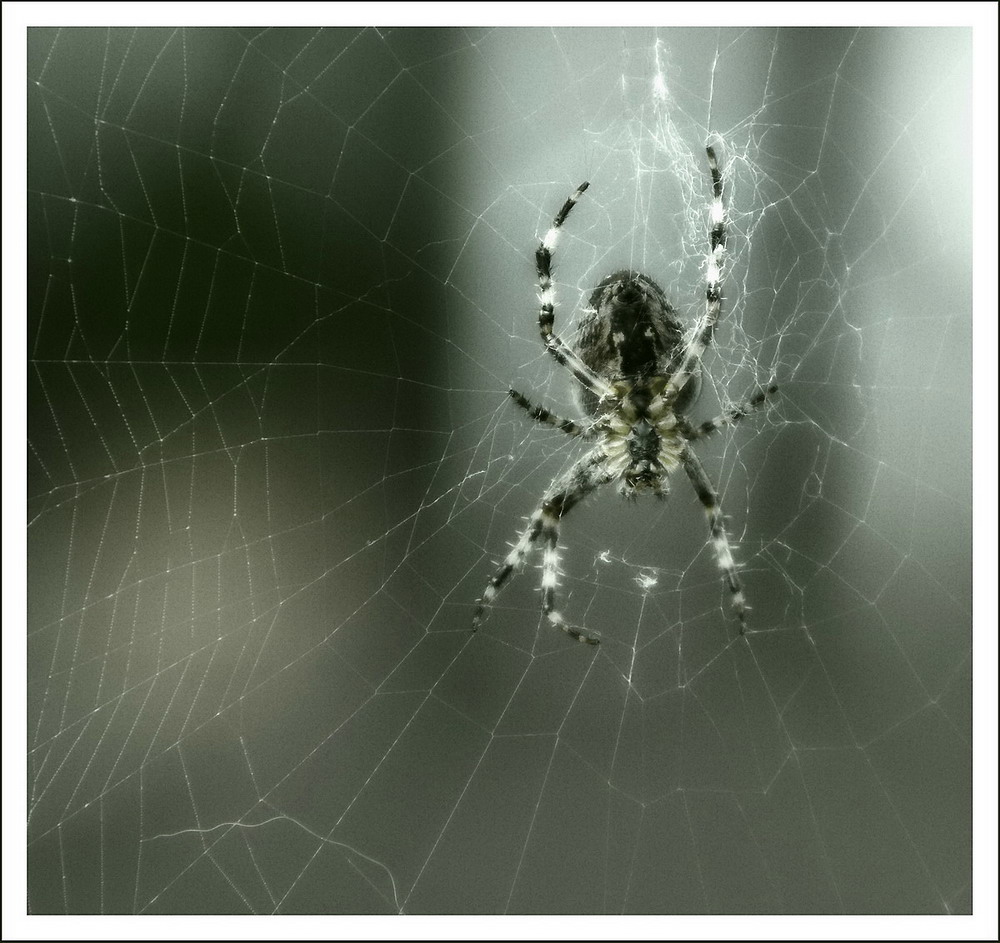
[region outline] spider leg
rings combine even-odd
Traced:
[[[691,447],[684,447],[682,458],[685,470],[704,508],[709,524],[713,549],[719,567],[722,571],[731,594],[731,602],[740,623],[740,634],[745,634],[746,603],[739,578],[737,566],[733,557],[716,489]]]
[[[508,392],[513,401],[527,412],[531,418],[537,422],[557,428],[569,435],[587,438],[592,437],[592,433],[571,420],[564,419],[555,415],[540,405],[535,405],[515,389],[510,388]]]
[[[614,399],[615,395],[609,384],[590,369],[580,358],[572,348],[565,344],[553,330],[555,305],[552,278],[552,253],[555,247],[561,227],[576,203],[589,186],[589,182],[583,182],[565,202],[554,219],[551,227],[541,241],[535,253],[540,298],[539,321],[540,335],[547,349],[557,362],[571,371],[578,381],[600,401]]]
[[[746,402],[732,407],[722,414],[697,426],[688,428],[685,432],[685,436],[690,442],[710,435],[724,426],[734,425],[763,405],[768,397],[776,393],[778,389],[777,385],[771,384],[765,389],[760,390]]]
[[[473,619],[472,631],[476,631],[485,612],[516,570],[521,568],[528,553],[535,543],[541,539],[544,545],[542,572],[542,610],[550,624],[560,629],[573,638],[587,644],[599,644],[598,639],[567,623],[556,607],[555,594],[559,576],[558,537],[561,517],[588,494],[611,478],[603,468],[605,457],[601,450],[594,450],[572,466],[567,473],[551,485],[530,518],[526,528],[489,581],[482,597],[478,600]]]
[[[680,366],[672,375],[665,391],[666,396],[675,399],[692,376],[700,359],[713,340],[715,328],[721,314],[722,302],[722,265],[726,243],[725,210],[723,199],[723,183],[714,149],[710,145],[706,148],[713,184],[713,199],[711,207],[711,248],[706,275],[706,311],[701,325],[689,342]]]

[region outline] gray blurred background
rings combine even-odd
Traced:
[[[29,510],[28,773],[29,907],[32,913],[971,913],[971,301],[970,32],[961,30],[387,29],[35,29],[29,31]],[[536,427],[505,398],[508,382],[564,414],[577,415],[570,379],[545,356],[537,336],[533,249],[563,200],[582,179],[592,182],[556,250],[557,328],[570,338],[581,298],[608,271],[632,265],[659,281],[687,320],[700,314],[710,186],[702,146],[712,137],[722,153],[731,232],[725,315],[694,416],[708,418],[772,377],[782,389],[773,407],[699,448],[729,515],[752,609],[748,635],[737,635],[692,489],[679,477],[667,502],[625,505],[611,489],[573,512],[563,529],[566,614],[604,638],[599,648],[576,645],[539,620],[536,568],[513,581],[478,634],[469,634],[473,602],[548,482],[581,454],[557,432]]]

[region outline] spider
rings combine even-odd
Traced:
[[[582,404],[589,418],[583,423],[561,418],[511,388],[508,395],[535,421],[596,445],[550,485],[512,549],[493,574],[476,606],[472,629],[476,631],[486,611],[538,541],[543,546],[541,610],[550,624],[582,643],[596,645],[601,640],[568,623],[556,605],[559,565],[558,542],[561,519],[581,500],[602,485],[617,481],[620,494],[629,500],[648,493],[662,499],[669,491],[669,474],[682,466],[705,510],[713,549],[743,635],[747,606],[725,526],[717,491],[691,445],[757,410],[778,389],[773,383],[714,419],[693,425],[685,415],[700,393],[702,356],[711,343],[722,308],[721,271],[726,242],[722,176],[713,147],[705,147],[712,180],[710,251],[707,261],[705,313],[686,342],[683,328],[660,286],[646,275],[624,268],[603,278],[592,293],[579,330],[576,351],[554,333],[553,251],[563,223],[590,184],[585,181],[564,203],[535,253],[540,300],[539,327],[542,342],[555,361],[570,371],[580,385]]]

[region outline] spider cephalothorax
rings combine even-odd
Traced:
[[[560,520],[581,499],[601,485],[617,481],[619,493],[630,500],[647,493],[660,497],[669,492],[669,475],[682,466],[706,512],[712,545],[743,632],[747,609],[714,486],[690,445],[724,426],[734,424],[759,407],[776,388],[773,384],[712,420],[693,426],[684,415],[698,396],[702,355],[711,342],[721,311],[721,268],[726,240],[722,180],[713,148],[707,150],[713,185],[705,315],[686,341],[683,327],[656,281],[632,270],[619,270],[603,278],[593,291],[574,347],[567,346],[553,331],[554,305],[551,273],[552,252],[562,225],[589,184],[584,182],[563,205],[536,251],[536,266],[540,291],[539,330],[548,352],[580,382],[582,403],[590,419],[584,425],[558,417],[511,388],[509,395],[537,421],[595,443],[592,449],[549,487],[522,534],[490,580],[475,610],[474,631],[498,592],[523,563],[532,546],[543,543],[542,608],[549,622],[581,641],[595,645],[600,640],[566,623],[554,604],[559,572],[558,539]]]
[[[634,499],[645,492],[661,497],[669,492],[668,475],[680,465],[684,440],[673,412],[666,404],[661,394],[653,394],[654,381],[639,380],[607,414],[594,423],[594,428],[601,440],[600,448],[610,475],[619,482],[618,489],[623,497]]]

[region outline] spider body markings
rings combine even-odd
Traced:
[[[705,511],[714,553],[743,634],[747,607],[716,490],[691,445],[725,426],[735,425],[762,405],[778,389],[773,383],[714,419],[693,426],[685,416],[701,389],[701,357],[711,344],[722,307],[721,271],[726,241],[722,178],[713,147],[706,148],[713,189],[704,315],[689,338],[659,285],[648,276],[631,270],[619,270],[603,278],[594,290],[579,330],[576,349],[564,343],[554,331],[554,296],[552,284],[552,255],[560,229],[589,184],[584,182],[565,202],[535,252],[540,301],[539,332],[548,352],[580,383],[583,408],[589,418],[584,424],[559,417],[511,388],[509,396],[537,422],[595,443],[592,449],[550,485],[517,541],[490,579],[475,609],[473,632],[499,592],[539,542],[542,547],[542,610],[549,623],[585,644],[599,644],[599,639],[568,623],[556,606],[559,566],[558,539],[561,520],[581,500],[602,485],[617,481],[619,494],[631,500],[647,493],[662,498],[669,492],[669,476],[682,467]]]

